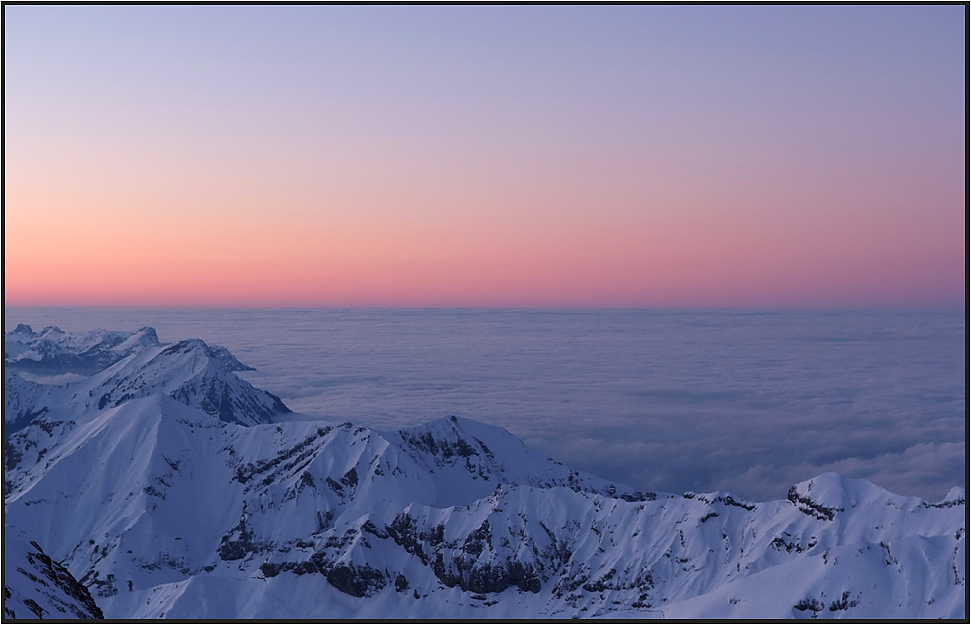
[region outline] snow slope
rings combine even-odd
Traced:
[[[78,582],[62,565],[52,560],[36,542],[28,541],[23,531],[5,526],[4,537],[4,619],[36,619],[40,618],[73,619],[104,619],[103,614],[94,601],[86,587]]]
[[[260,422],[250,404],[236,403],[233,420],[178,389],[206,387],[192,371],[225,388],[239,378],[199,340],[168,346],[150,345],[134,350],[82,381],[57,386],[5,375],[5,411],[18,408],[19,430],[7,435],[5,458],[5,533],[22,532],[87,586],[107,618],[499,618],[599,616],[645,618],[965,618],[965,493],[958,487],[939,503],[894,495],[872,484],[829,473],[793,486],[787,499],[762,503],[744,501],[725,492],[677,495],[641,492],[569,469],[532,450],[503,429],[451,416],[401,431],[383,432],[354,425],[304,421]],[[232,392],[260,399],[262,391],[238,386]]]

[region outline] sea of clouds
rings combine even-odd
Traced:
[[[964,311],[508,310],[372,310],[90,309],[6,308],[5,332],[22,323],[80,331],[98,328],[132,330],[151,324],[164,342],[196,337],[225,346],[257,371],[240,374],[257,386],[280,396],[300,416],[355,422],[381,429],[395,429],[454,414],[501,426],[564,464],[642,489],[672,492],[726,490],[755,501],[784,497],[790,485],[829,470],[864,478],[895,492],[939,501],[952,486],[965,484],[966,329]]]

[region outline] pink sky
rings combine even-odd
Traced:
[[[656,40],[645,44],[617,12],[604,12],[590,37],[621,43],[575,59],[568,52],[564,10],[534,24],[542,40],[499,41],[509,32],[450,13],[448,18],[479,36],[469,42],[444,36],[428,45],[425,20],[396,24],[398,38],[376,51],[364,45],[390,26],[340,13],[359,30],[334,50],[361,52],[336,57],[300,28],[291,11],[279,11],[257,24],[281,39],[237,58],[249,25],[192,30],[130,10],[111,20],[80,8],[8,7],[4,294],[8,305],[494,306],[962,306],[966,293],[964,63],[938,63],[964,40],[936,12],[894,13],[873,33],[839,31],[847,16],[817,12],[817,27],[834,30],[824,54],[799,37],[800,20],[778,11],[770,14],[792,38],[724,40],[707,48]],[[665,30],[658,15],[702,38],[704,20],[641,11],[646,29]],[[149,37],[179,42],[170,58],[140,42]],[[646,61],[629,63],[631,45]]]

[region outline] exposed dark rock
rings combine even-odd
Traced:
[[[359,567],[343,564],[322,567],[318,567],[330,584],[342,592],[357,597],[364,597],[369,596],[386,585],[385,577],[382,572],[366,565]]]
[[[719,502],[728,505],[745,509],[745,510],[750,511],[755,510],[756,506],[752,504],[749,504],[736,500],[731,494],[723,497],[716,497],[713,501],[713,503]]]
[[[813,502],[811,498],[806,495],[800,495],[794,485],[788,492],[787,498],[791,502],[803,513],[821,520],[832,521],[837,512],[842,512],[843,508],[829,508]]]
[[[222,537],[218,553],[221,559],[225,561],[231,561],[243,559],[247,554],[257,552],[260,548],[253,540],[253,535],[246,524],[245,514],[236,526],[228,533]]]
[[[492,545],[492,539],[491,528],[487,519],[479,527],[468,535],[463,546],[462,551],[465,553],[471,554],[477,557],[486,549],[491,549]]]
[[[805,598],[793,606],[796,610],[803,611],[811,610],[815,613],[821,611],[825,608],[824,604],[815,598]]]
[[[942,509],[943,508],[948,508],[961,505],[965,505],[966,502],[964,497],[958,497],[957,499],[944,501],[938,503],[930,504],[925,502],[924,505],[925,507]]]
[[[29,551],[27,555],[28,561],[34,566],[34,570],[40,573],[47,581],[30,574],[21,568],[17,570],[45,586],[51,586],[46,582],[51,582],[54,587],[73,601],[65,601],[55,595],[51,596],[51,600],[63,609],[69,612],[79,619],[104,619],[103,615],[87,588],[73,577],[69,571],[59,563],[53,561],[41,548],[36,542],[31,541],[30,545],[37,551]],[[41,607],[30,599],[25,599],[24,604],[39,618],[43,618],[44,612]],[[5,597],[10,597],[5,591]]]
[[[4,441],[4,458],[6,471],[12,471],[17,467],[22,459],[22,454],[17,445],[13,445],[8,441]]]
[[[389,538],[389,534],[376,526],[369,518],[362,526],[363,531],[374,535],[381,539],[385,539]]]
[[[473,559],[454,559],[449,567],[445,564],[439,552],[432,566],[432,570],[442,583],[449,587],[459,586],[463,591],[477,593],[497,593],[502,592],[511,586],[516,586],[522,591],[537,593],[541,590],[542,582],[532,566],[516,561],[500,565],[475,566]]]
[[[804,552],[804,548],[800,545],[787,540],[781,537],[776,537],[770,543],[771,547],[776,550],[784,550],[788,553],[794,552],[799,553]]]
[[[427,564],[429,560],[428,556],[424,552],[422,546],[422,541],[419,537],[417,532],[415,520],[406,513],[402,513],[397,516],[392,523],[386,527],[387,534],[394,540],[394,542],[403,548],[409,553],[416,556],[421,560],[423,564]]]
[[[657,496],[656,493],[652,492],[643,493],[639,491],[635,491],[634,493],[625,493],[620,495],[620,498],[628,502],[632,502],[655,501]]]
[[[293,447],[282,452],[272,459],[262,460],[237,467],[234,478],[239,482],[244,484],[257,475],[272,471],[282,464],[282,469],[287,470],[294,467],[302,461],[307,459],[315,453],[316,449],[311,447],[316,440],[323,437],[330,431],[331,427],[319,427],[315,432]],[[310,483],[313,484],[313,479],[310,475]],[[285,461],[295,459],[289,463]]]
[[[340,479],[341,483],[352,488],[357,486],[358,482],[358,476],[355,468],[353,467]]]
[[[844,591],[840,599],[830,602],[829,610],[833,612],[846,610],[850,608],[858,605],[858,601],[849,599],[851,594],[849,591]]]
[[[594,582],[583,584],[582,588],[588,592],[602,592],[611,587],[607,584],[615,575],[617,570],[612,568],[600,578]]]
[[[274,577],[282,572],[290,572],[297,575],[311,574],[320,572],[314,562],[309,561],[293,562],[273,563],[267,562],[262,564],[260,568],[265,577],[269,578]]]
[[[36,602],[29,598],[24,600],[24,603],[38,619],[43,619],[44,611]]]
[[[8,423],[4,423],[4,429],[6,436],[23,429],[48,412],[48,407],[44,406],[34,411],[26,410],[18,414]]]

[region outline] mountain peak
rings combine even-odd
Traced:
[[[790,502],[807,514],[831,520],[838,514],[846,510],[859,507],[892,505],[898,507],[919,505],[923,503],[919,498],[896,495],[864,479],[851,478],[832,472],[827,472],[808,480],[795,485],[790,489],[787,497]]]
[[[117,332],[100,329],[82,333],[42,333],[12,332],[5,335],[5,370],[11,374],[23,372],[38,376],[28,382],[18,378],[5,386],[4,418],[8,431],[15,431],[40,414],[56,415],[75,420],[100,410],[155,393],[162,393],[227,422],[249,425],[268,422],[290,411],[278,397],[251,385],[234,374],[239,371],[252,370],[221,346],[209,346],[199,338],[180,341],[174,344],[161,344],[154,328],[146,326],[134,332]]]
[[[589,474],[569,469],[541,453],[528,447],[517,437],[504,428],[453,415],[436,419],[425,424],[389,433],[389,437],[421,466],[434,475],[437,486],[445,501],[465,503],[488,495],[499,484],[513,484],[543,488],[562,487],[578,492],[593,493],[635,501],[654,500],[658,493],[643,493],[625,485],[610,482]]]

